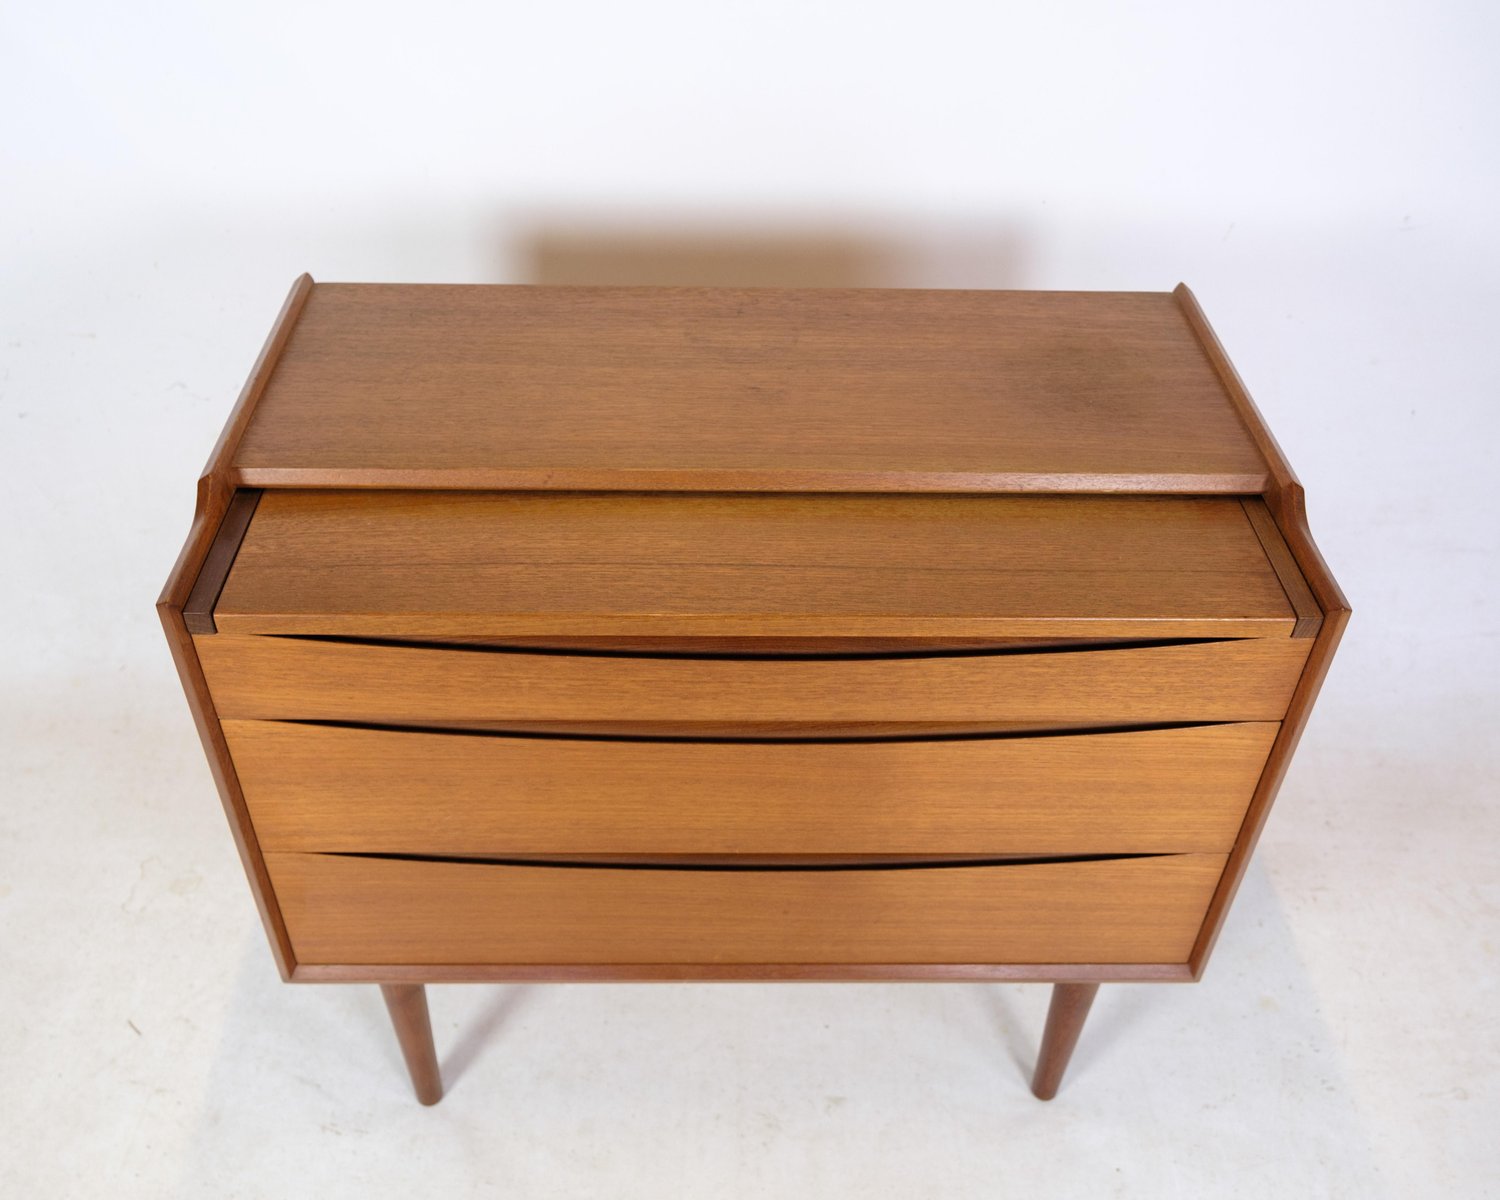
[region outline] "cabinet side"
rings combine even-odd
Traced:
[[[1322,622],[1288,708],[1189,961],[1195,978],[1201,977],[1275,799],[1352,611],[1311,536],[1306,516],[1304,490],[1189,288],[1180,283],[1174,292],[1188,322],[1268,467],[1269,485],[1262,497],[1322,613]]]
[[[272,891],[265,865],[184,613],[198,576],[221,534],[235,489],[229,468],[234,452],[313,287],[313,280],[306,273],[294,283],[213,450],[197,486],[195,512],[188,536],[158,599],[157,608],[184,690],[282,978],[289,979],[296,965],[288,935]]]

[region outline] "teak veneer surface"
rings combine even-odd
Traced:
[[[1043,864],[850,870],[701,870],[493,865],[268,851],[266,859],[300,963],[458,964],[835,963],[1171,963],[1185,961],[1225,862],[1225,855],[1196,854]]]
[[[1278,727],[1269,723],[1030,738],[836,743],[759,743],[611,741],[420,733],[253,721],[225,721],[225,732],[263,848],[270,850],[353,851],[436,855],[517,853],[754,854],[1080,854],[1230,850]]]
[[[743,289],[315,284],[232,458],[239,485],[690,490],[1261,492],[1267,467],[1179,304],[1170,294],[818,289]]]
[[[808,660],[622,658],[351,643],[287,637],[219,633],[193,637],[220,718],[305,719],[413,724],[476,721],[574,721],[835,722],[900,722],[919,713],[926,722],[1047,722],[1053,725],[1281,720],[1311,645],[1310,639],[1270,638],[1077,651],[896,659]]]
[[[1295,614],[1242,504],[1231,498],[1044,497],[281,491],[264,493],[214,612],[220,631],[348,635],[717,634],[1153,637],[1289,635]]]
[[[423,1100],[439,1094],[416,983],[443,979],[1186,979],[1201,976],[1350,612],[1308,530],[1303,490],[1189,290],[1158,294],[324,285],[297,280],[200,479],[194,525],[157,605],[283,977],[384,983]],[[1037,1092],[1050,1095],[1086,1005],[1085,988],[1060,990]]]

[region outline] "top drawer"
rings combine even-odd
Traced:
[[[996,728],[1058,728],[1186,722],[1278,721],[1283,717],[1311,644],[1307,639],[1253,639],[1075,650],[862,657],[737,658],[535,653],[501,648],[463,649],[286,637],[207,635],[195,639],[220,718],[327,720],[393,724],[642,723],[776,724],[917,723]]]

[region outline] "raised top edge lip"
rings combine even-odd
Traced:
[[[442,289],[503,289],[627,291],[654,292],[683,291],[719,292],[724,291],[783,292],[925,292],[949,294],[1008,294],[1062,296],[1129,297],[1174,299],[1176,290],[1134,289],[935,287],[928,286],[866,285],[666,284],[599,284],[481,281],[312,280],[308,281],[314,289],[337,288],[377,289],[384,288]]]
[[[646,468],[612,471],[588,467],[443,467],[421,468],[274,467],[239,464],[233,472],[233,485],[243,488],[420,491],[608,491],[764,493],[947,494],[999,496],[1260,496],[1268,483],[1267,472],[1049,474],[1044,472],[954,472],[857,470],[837,471],[774,469]]]

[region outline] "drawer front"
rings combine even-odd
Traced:
[[[1272,638],[1058,651],[875,659],[731,659],[626,657],[447,648],[212,633],[194,639],[220,718],[322,719],[400,723],[482,720],[771,721],[971,721],[1135,724],[1163,722],[1280,721],[1311,644],[1309,639]]]
[[[1278,726],[1264,723],[1066,736],[864,742],[692,742],[442,734],[231,719],[223,727],[261,845],[267,849],[444,855],[565,854],[1063,854],[1224,850],[1232,846]]]
[[[1224,855],[1192,854],[1066,863],[816,870],[704,870],[498,865],[275,852],[265,858],[299,964],[687,964],[1178,963],[1186,960],[1226,860]]]

